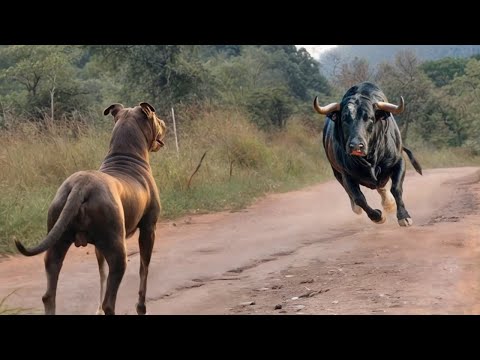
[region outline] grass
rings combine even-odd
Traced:
[[[28,308],[14,308],[6,305],[6,301],[10,296],[16,292],[16,289],[9,294],[0,300],[0,315],[17,315],[21,314],[32,313],[32,309]]]
[[[186,214],[239,209],[246,207],[258,198],[268,193],[288,191],[333,178],[321,144],[321,136],[302,125],[302,118],[291,118],[287,130],[268,134],[258,130],[242,113],[216,110],[200,112],[197,117],[186,125],[180,120],[178,127],[180,153],[176,152],[173,134],[170,130],[166,139],[166,147],[157,153],[151,154],[151,163],[154,176],[160,189],[163,219],[173,219]],[[82,127],[53,124],[41,128],[36,124],[22,123],[13,130],[0,132],[0,253],[14,253],[13,239],[19,239],[27,245],[37,244],[45,235],[47,211],[57,189],[66,178],[76,171],[98,168],[107,151],[112,124],[108,123],[94,127],[86,125]],[[463,149],[434,150],[423,146],[410,146],[423,168],[474,165],[478,165],[480,159]],[[205,151],[206,156],[198,172],[193,178],[189,189],[187,182]]]
[[[435,168],[452,167],[475,166],[480,166],[480,156],[465,148],[454,148],[436,149],[425,145],[417,145],[412,147],[415,156],[424,169]]]

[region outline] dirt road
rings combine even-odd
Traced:
[[[158,225],[157,238],[149,274],[147,310],[149,314],[480,314],[480,173],[478,168],[426,170],[423,177],[415,173],[408,173],[404,185],[404,200],[415,224],[410,228],[400,228],[393,214],[381,225],[374,224],[363,214],[358,216],[351,211],[348,197],[338,183],[333,181],[290,193],[270,195],[244,211],[195,216]],[[94,314],[98,304],[99,278],[93,247],[70,249],[61,272],[57,296],[57,314]],[[47,285],[43,268],[43,255],[32,258],[17,256],[0,260],[0,298],[17,289],[6,303],[13,307],[33,308],[33,312],[43,312],[41,297]],[[117,314],[134,314],[139,280],[138,275],[139,261],[137,240],[135,236],[128,240],[129,264],[118,295]],[[380,197],[375,191],[363,190],[372,207],[380,208]]]

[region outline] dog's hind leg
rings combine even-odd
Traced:
[[[127,263],[127,258],[124,235],[116,239],[105,239],[106,241],[102,242],[102,247],[98,243],[99,251],[104,255],[109,268],[108,276],[107,278],[105,295],[103,300],[102,307],[105,315],[115,315],[115,307],[118,290],[126,269]]]
[[[63,264],[63,261],[68,250],[72,243],[72,242],[65,236],[46,252],[44,260],[47,279],[47,289],[42,298],[44,305],[46,315],[55,315],[56,309],[56,293],[59,274]]]
[[[107,277],[105,258],[101,252],[95,247],[95,252],[97,259],[99,269],[100,279],[100,288],[99,303],[98,308],[96,312],[96,315],[104,315],[104,312],[102,308],[102,305],[105,294]]]
[[[136,310],[138,315],[146,315],[146,307],[145,302],[146,296],[147,284],[148,270],[154,244],[155,238],[155,222],[140,227],[139,246],[141,260],[140,263],[140,277],[139,296],[138,301],[136,305]]]

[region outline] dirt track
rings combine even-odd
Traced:
[[[359,216],[352,213],[347,195],[337,182],[332,181],[299,191],[268,196],[244,211],[195,216],[158,225],[156,244],[150,269],[147,296],[147,311],[151,314],[480,314],[480,173],[478,168],[458,168],[425,171],[424,177],[408,172],[404,186],[404,200],[414,222],[411,228],[399,228],[394,215],[389,215],[386,224],[375,225],[363,214]],[[72,248],[67,255],[60,277],[57,298],[57,314],[94,314],[98,304],[99,277],[93,247]],[[43,255],[32,258],[16,256],[0,261],[0,298],[17,289],[7,302],[8,306],[33,308],[43,312],[41,298],[47,284],[43,268]],[[139,280],[138,274],[139,262],[137,238],[128,239],[129,263],[117,299],[117,314],[134,314]],[[380,208],[380,197],[375,191],[363,190],[372,207]],[[254,305],[240,304],[254,301]]]

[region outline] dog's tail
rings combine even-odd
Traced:
[[[68,196],[64,207],[55,224],[46,237],[40,244],[33,248],[27,249],[17,240],[15,240],[15,245],[20,253],[26,256],[33,256],[41,253],[47,250],[52,246],[57,243],[73,219],[77,214],[80,207],[84,199],[83,192],[80,187],[74,187]]]
[[[410,150],[405,147],[403,147],[403,151],[407,154],[413,166],[417,172],[421,175],[423,175],[421,166],[415,158],[413,154]]]

